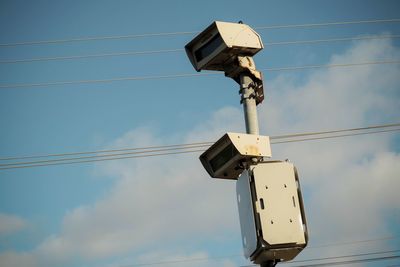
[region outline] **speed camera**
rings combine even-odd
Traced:
[[[267,136],[263,136],[250,134],[236,133],[227,133],[216,142],[199,157],[202,164],[211,177],[215,178],[230,179],[236,180],[243,171],[245,166],[244,163],[255,160],[259,160],[265,157],[271,157],[271,151],[269,137]]]
[[[263,48],[263,44],[260,37],[252,28],[245,24],[215,21],[208,27],[185,46],[186,52],[192,64],[197,71],[208,70],[225,71],[225,69],[231,67],[238,56],[253,56]]]
[[[308,240],[308,234],[300,186],[297,171],[293,164],[285,161],[266,161],[252,166],[241,174],[236,185],[237,197],[244,253],[246,258],[250,258],[254,263],[259,264],[269,261],[287,261],[292,259],[297,255],[306,247]]]

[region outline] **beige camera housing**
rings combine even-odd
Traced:
[[[238,56],[253,56],[263,48],[263,44],[259,35],[252,28],[245,24],[215,21],[208,27],[185,46],[186,52],[193,66],[197,71],[206,70],[224,71],[231,66]]]
[[[238,176],[244,171],[244,163],[262,159],[264,157],[271,157],[271,151],[269,137],[265,136],[239,133],[227,133],[216,142],[199,157],[202,164],[211,177],[216,178],[237,180]]]

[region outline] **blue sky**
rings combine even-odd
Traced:
[[[209,179],[194,153],[180,155],[97,163],[0,170],[0,266],[116,266],[198,258],[207,259],[201,262],[185,262],[180,266],[238,266],[250,264],[242,255],[234,182]],[[12,88],[0,88],[0,157],[34,155],[217,140],[225,131],[245,131],[236,83],[222,75],[120,82]],[[0,5],[0,44],[6,43],[154,33],[200,31],[215,20],[235,22],[241,20],[253,27],[342,21],[398,18],[399,1],[310,1],[250,1],[246,7],[244,1],[163,1],[159,0],[103,1],[1,1]],[[299,257],[308,258],[399,249],[400,199],[395,189],[400,187],[399,177],[400,141],[398,134],[381,134],[311,142],[276,145],[271,148],[276,159],[290,158],[299,169],[311,235],[310,246],[394,236],[398,238],[354,245],[305,250]],[[399,122],[400,92],[399,64],[344,68],[320,69],[291,72],[264,72],[266,99],[258,109],[261,133],[268,135],[347,128]],[[266,48],[255,57],[258,69],[316,64],[337,64],[400,59],[399,41],[395,38],[313,44],[268,46],[271,42],[399,34],[399,23],[379,23],[339,26],[259,30]],[[0,85],[106,79],[128,77],[195,73],[184,52],[171,52],[146,55],[106,57],[90,59],[0,64]],[[182,49],[194,34],[36,45],[0,46],[0,61],[35,58],[171,49]],[[384,261],[382,267],[399,262]]]

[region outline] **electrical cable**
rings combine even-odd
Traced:
[[[227,259],[229,258],[243,256],[242,254],[236,254],[234,255],[225,256],[207,257],[202,257],[189,259],[170,261],[166,261],[142,263],[137,264],[125,265],[119,267],[130,267],[156,265],[175,263],[189,262],[198,261],[206,261],[222,259]],[[383,237],[372,239],[353,241],[349,241],[340,243],[326,244],[319,245],[311,247],[307,247],[307,249],[315,248],[328,247],[346,245],[353,245],[361,243],[367,243],[386,240],[399,238],[395,236],[389,236],[387,237]],[[400,251],[398,250],[394,250],[392,251],[387,251],[377,252],[365,253],[362,255],[371,255],[379,253],[383,254],[386,253],[391,253],[394,251]],[[324,260],[322,259],[307,259],[305,260],[286,262],[288,264],[298,262]],[[336,256],[335,258],[341,257],[345,258],[351,256],[346,255],[344,256]],[[390,267],[395,267],[393,266],[387,266]]]
[[[302,139],[288,140],[275,142],[271,142],[271,144],[294,143],[292,142],[296,142],[311,141],[319,140],[337,138],[342,137],[355,136],[372,134],[381,133],[393,132],[400,131],[400,127],[399,129],[392,129],[388,130],[374,131],[362,133],[345,134],[339,135],[327,136],[323,137],[307,138]]]
[[[145,263],[141,263],[126,265],[120,265],[120,267],[130,267],[149,266],[154,265],[182,263],[190,262],[203,261],[207,261],[214,260],[223,259],[240,256],[243,256],[238,254],[236,255],[227,256],[221,257],[214,257],[210,258],[210,257],[206,258],[206,257],[177,260],[166,261],[154,262]],[[282,264],[299,263],[302,262],[319,261],[326,260],[338,259],[342,259],[352,257],[357,257],[374,255],[378,255],[390,253],[399,252],[400,250],[393,250],[389,251],[385,251],[375,252],[365,253],[350,255],[337,256],[333,257],[319,258],[301,260],[297,261],[285,262],[281,263]],[[248,265],[244,266],[239,266],[242,267],[251,267],[260,266],[258,265]]]
[[[292,261],[289,263],[299,263],[312,261],[316,261],[339,259],[355,257],[369,256],[374,255],[378,255],[392,253],[396,253],[400,251],[400,249],[395,250],[383,251],[375,252],[363,253],[350,255],[336,256],[327,257],[315,259],[311,259],[297,260]]]
[[[283,45],[302,44],[312,44],[330,42],[352,41],[364,40],[381,39],[387,39],[394,38],[392,39],[400,38],[400,35],[382,35],[380,36],[366,36],[348,37],[336,38],[322,39],[302,40],[287,41],[271,42],[264,44],[266,46],[278,46]]]
[[[165,49],[161,50],[141,51],[130,51],[124,52],[108,53],[98,54],[82,55],[64,56],[50,57],[34,58],[26,59],[8,60],[4,60],[0,61],[0,64],[7,64],[20,63],[35,62],[48,61],[71,60],[83,59],[98,58],[106,57],[127,56],[132,56],[152,54],[166,53],[181,52],[185,50],[183,49]],[[395,38],[399,38],[397,37],[392,37]]]
[[[128,156],[115,157],[99,159],[95,159],[76,161],[72,161],[73,159],[67,159],[71,161],[64,162],[50,163],[37,164],[25,165],[6,167],[0,167],[0,170],[15,169],[24,168],[39,167],[57,165],[65,165],[74,164],[87,163],[103,161],[118,160],[124,159],[141,158],[158,156],[167,155],[183,154],[188,153],[200,152],[204,152],[204,150],[190,150],[186,151],[174,152],[160,153],[144,155]]]
[[[208,73],[190,73],[182,74],[164,75],[144,76],[140,76],[126,77],[105,79],[89,80],[62,81],[52,82],[37,83],[15,84],[10,84],[0,85],[0,89],[24,88],[33,87],[41,87],[58,86],[67,85],[90,84],[94,84],[107,83],[127,81],[150,80],[162,79],[181,78],[194,77],[198,76],[202,76],[221,75],[218,73],[206,72]],[[351,67],[373,65],[400,64],[400,60],[383,60],[381,61],[360,62],[354,63],[333,64],[311,65],[280,67],[268,68],[260,69],[260,71],[293,71],[309,69],[324,68],[330,68]]]
[[[76,155],[94,154],[103,153],[117,152],[126,151],[138,151],[143,150],[160,149],[169,148],[173,149],[178,148],[184,147],[183,148],[187,147],[189,148],[196,145],[210,145],[214,142],[194,142],[196,143],[179,144],[171,145],[153,146],[134,148],[109,149],[109,150],[86,151],[79,152],[61,153],[54,154],[40,155],[21,156],[19,157],[6,157],[0,158],[0,161],[15,160],[28,159],[37,158],[60,157]]]
[[[277,68],[279,67],[271,68],[266,68],[260,70],[262,71],[291,71],[308,69],[325,68],[333,68],[363,66],[370,65],[399,64],[400,62],[400,61],[392,61],[389,60],[385,61],[376,61],[357,63],[350,63],[336,64],[316,65],[310,65],[285,67]]]
[[[338,259],[342,259],[356,257],[361,257],[365,256],[378,255],[392,253],[399,252],[400,250],[392,250],[388,251],[372,252],[367,253],[363,253],[350,255],[334,256],[330,257],[316,258],[300,260],[296,260],[288,262],[281,262],[281,264],[287,264],[300,263],[307,262],[320,261]],[[259,265],[254,265],[239,266],[242,267],[254,267]],[[329,262],[327,263],[317,263],[320,264],[329,264]],[[365,260],[363,259],[357,259],[360,260]],[[309,266],[313,266],[315,265],[311,265]]]
[[[132,264],[126,265],[121,265],[118,267],[132,267],[147,266],[158,265],[167,264],[171,264],[191,262],[208,261],[212,260],[225,259],[229,258],[243,256],[238,254],[236,255],[227,256],[215,257],[205,257],[193,258],[178,260],[172,260],[155,262],[143,263]]]
[[[157,152],[164,151],[170,149],[170,150],[198,147],[205,147],[215,143],[210,141],[206,141],[204,142],[198,142],[179,144],[156,146],[152,146],[132,148],[111,149],[107,150],[87,151],[74,152],[40,155],[34,155],[15,157],[6,157],[0,158],[0,161],[18,160],[39,158],[60,157],[79,155],[85,155],[96,154],[109,153],[129,151],[138,151]],[[400,123],[393,123],[389,124],[373,125],[372,126],[353,128],[343,129],[326,131],[312,132],[298,133],[282,135],[270,136],[270,140],[275,140],[301,137],[322,135],[338,133],[353,132],[369,130],[374,129],[379,129],[390,128],[400,126]],[[279,143],[278,141],[273,143]],[[4,164],[0,164],[1,167]]]
[[[279,139],[283,139],[297,137],[312,136],[325,134],[340,133],[345,132],[360,131],[374,129],[379,129],[384,128],[395,127],[400,126],[400,123],[392,123],[390,124],[373,125],[371,126],[354,128],[344,129],[326,131],[312,132],[302,133],[283,135],[275,136],[271,136],[270,139],[272,140]]]
[[[66,39],[41,40],[35,41],[25,41],[9,43],[0,43],[0,47],[10,47],[30,45],[60,44],[62,43],[85,42],[90,41],[113,40],[128,39],[132,39],[148,37],[176,36],[181,35],[185,35],[196,34],[200,31],[178,31],[176,32],[151,33],[124,35],[89,37],[81,37]],[[377,19],[369,20],[347,21],[326,22],[320,23],[294,24],[278,25],[262,26],[254,27],[255,30],[268,30],[273,29],[296,28],[309,28],[331,26],[340,26],[347,25],[364,24],[387,23],[395,23],[400,22],[400,18],[395,18],[393,19]]]
[[[396,239],[399,237],[395,236],[386,236],[388,237],[383,237],[372,239],[361,240],[355,241],[342,242],[336,243],[322,244],[314,246],[308,246],[307,249],[316,249],[328,247],[340,246],[349,245],[353,245],[363,243],[368,243],[372,242],[390,240]]]
[[[6,164],[0,164],[0,167],[10,166],[27,165],[45,163],[55,162],[59,162],[73,160],[83,160],[97,158],[103,158],[120,156],[124,155],[141,154],[146,154],[158,152],[177,150],[189,149],[196,148],[202,148],[209,145],[194,145],[190,146],[173,148],[168,148],[152,150],[139,151],[131,152],[117,153],[100,155],[86,156],[77,157],[71,158],[53,159],[49,160],[43,160],[27,162],[10,163]]]
[[[324,266],[343,265],[358,263],[367,262],[379,261],[386,260],[396,259],[400,258],[400,255],[394,255],[392,256],[388,256],[378,257],[372,258],[358,259],[343,261],[330,262],[322,263],[311,264],[303,265],[295,265],[291,267],[315,267],[320,266],[320,267]]]
[[[129,152],[113,154],[107,154],[91,156],[80,157],[68,158],[57,159],[36,161],[26,162],[21,162],[4,164],[0,164],[0,167],[7,167],[21,165],[27,165],[44,163],[57,162],[76,160],[84,160],[94,158],[105,158],[125,155],[138,154],[147,154],[142,156],[143,157],[150,153],[166,151],[177,150],[181,150],[186,149],[207,147],[213,142],[208,142],[203,144],[197,145],[189,145],[181,147],[170,148],[166,148],[154,150],[147,150],[143,151]],[[277,144],[286,143],[307,141],[314,140],[328,139],[341,137],[361,135],[379,133],[387,132],[400,131],[400,129],[396,129],[384,130],[361,133],[346,134],[330,136],[318,137],[313,138],[299,139],[281,141],[273,142],[272,140],[271,144]],[[309,133],[303,134],[306,136],[323,134],[323,132],[311,134]],[[125,151],[136,150],[138,149],[121,149],[118,151]],[[163,153],[159,153],[156,155],[164,155]],[[79,152],[78,154],[82,154],[85,152]],[[26,157],[21,157],[18,159],[24,158],[28,158]],[[342,132],[346,132],[349,130],[345,130]],[[61,154],[54,154],[57,155],[63,155]],[[38,156],[41,157],[47,157],[45,156]],[[299,133],[297,136],[301,136]],[[176,154],[180,154],[178,151]],[[7,160],[11,158],[6,158]],[[29,157],[32,158],[32,156]]]
[[[349,21],[329,22],[319,23],[297,24],[280,25],[264,26],[260,26],[253,28],[256,30],[276,29],[291,28],[304,28],[317,27],[334,26],[351,25],[358,24],[362,24],[383,23],[387,23],[400,22],[400,19],[394,18],[396,19],[381,19],[369,20]]]
[[[117,52],[113,53],[106,53],[83,55],[64,56],[48,57],[30,58],[26,59],[4,60],[0,60],[0,64],[30,63],[31,62],[55,61],[66,60],[78,60],[83,59],[102,58],[106,57],[129,56],[145,55],[154,54],[184,52],[184,49],[164,49],[160,50],[138,51]],[[264,46],[277,46],[284,45],[307,44],[312,44],[332,42],[362,40],[381,39],[400,38],[400,35],[384,35],[380,36],[369,36],[347,37],[339,38],[323,39],[305,40],[283,41],[265,43]]]
[[[358,259],[343,261],[339,261],[322,263],[318,263],[303,265],[294,265],[290,267],[311,267],[324,266],[343,265],[352,264],[356,263],[369,262],[378,261],[395,259],[400,258],[400,255],[395,255],[391,256],[386,256],[370,258]],[[257,267],[260,265],[247,265],[245,266],[240,266],[243,267]]]
[[[160,79],[181,78],[213,75],[217,75],[217,73],[190,73],[188,74],[178,74],[168,75],[146,76],[138,76],[130,77],[114,78],[106,79],[90,80],[68,81],[51,82],[43,83],[18,84],[0,85],[0,88],[10,88],[33,87],[44,87],[53,86],[68,85],[87,84],[91,84],[108,83],[126,81],[150,80]]]
[[[144,152],[130,152],[114,154],[104,155],[97,155],[93,156],[81,157],[58,159],[44,160],[37,161],[23,162],[0,164],[0,170],[16,169],[21,168],[41,167],[45,166],[60,165],[73,164],[95,162],[103,161],[118,160],[132,158],[138,158],[151,157],[165,155],[171,155],[189,153],[200,152],[204,152],[204,150],[200,149],[181,151],[170,152],[154,153],[155,152],[176,150],[176,147],[171,149],[166,148],[161,150],[156,150]],[[400,128],[396,129],[385,130],[375,131],[371,131],[363,133],[357,133],[320,137],[311,138],[295,140],[290,140],[275,142],[271,142],[271,144],[278,144],[296,142],[301,142],[306,141],[336,138],[348,136],[354,136],[364,134],[373,134],[378,133],[400,131]],[[182,148],[178,149],[183,149],[204,147],[207,145],[198,145],[192,147]],[[321,133],[316,133],[317,136]],[[311,135],[308,132],[307,135]],[[134,154],[133,156],[130,154]]]

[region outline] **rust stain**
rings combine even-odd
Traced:
[[[260,151],[258,147],[259,146],[253,145],[247,145],[246,147],[245,145],[245,149],[247,153],[247,154],[252,155],[259,155]]]

